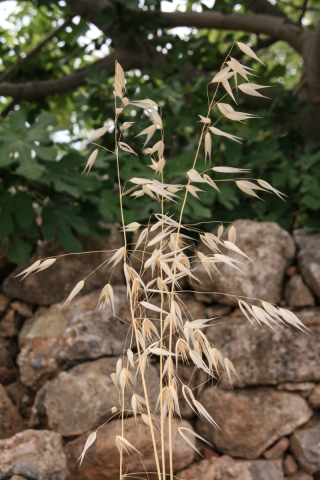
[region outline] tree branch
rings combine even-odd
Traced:
[[[61,25],[54,30],[46,37],[33,49],[23,58],[18,59],[18,61],[6,70],[0,77],[0,82],[2,82],[6,79],[11,75],[19,70],[23,64],[29,60],[42,50],[42,48],[65,28],[72,20],[73,16],[71,16]]]
[[[260,14],[225,14],[218,12],[202,12],[200,13],[187,11],[185,12],[162,12],[161,15],[166,21],[166,27],[172,28],[182,26],[199,28],[244,31],[257,34],[265,34],[279,40],[283,40],[289,43],[297,52],[302,53],[303,45],[312,33],[299,26],[280,17]],[[144,12],[144,14],[149,14],[149,12]]]

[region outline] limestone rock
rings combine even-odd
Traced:
[[[21,430],[23,425],[18,411],[8,396],[4,388],[0,383],[0,439],[4,439],[9,437],[13,435]]]
[[[36,480],[43,480],[47,479],[54,480],[65,480],[67,472],[66,467],[66,461],[62,446],[62,438],[56,433],[44,430],[40,431],[34,430],[26,430],[6,440],[0,440],[0,479],[7,479],[14,475],[19,475],[26,478]]]
[[[309,473],[315,473],[320,472],[320,451],[319,447],[320,441],[320,424],[315,425],[315,426],[301,430],[298,430],[294,432],[291,438],[291,450],[297,460],[299,464],[302,469]]]
[[[314,294],[320,299],[320,233],[312,234],[308,233],[302,230],[296,230],[294,233],[294,239],[299,249],[298,258],[299,269],[305,282]]]
[[[219,292],[248,297],[259,298],[272,303],[277,303],[281,300],[282,283],[285,271],[294,256],[295,250],[294,242],[288,232],[275,223],[269,222],[261,223],[249,220],[239,220],[234,223],[237,233],[236,245],[253,260],[253,263],[238,254],[227,253],[244,264],[237,264],[243,273],[222,263],[217,266],[222,274],[212,273],[213,282],[200,264],[195,273],[202,282],[196,289],[207,292]],[[237,305],[237,301],[232,297],[211,293],[197,294],[198,298],[208,303],[215,301],[222,304]],[[198,249],[203,253],[213,253],[201,244]],[[222,248],[224,253],[228,252]]]
[[[64,436],[68,437],[81,434],[102,424],[113,415],[111,408],[115,406],[119,407],[119,393],[109,375],[116,371],[117,358],[103,358],[92,362],[88,362],[78,365],[67,372],[62,372],[53,380],[49,381],[38,391],[33,408],[35,416],[52,430]],[[154,409],[159,395],[159,381],[157,371],[152,365],[147,365],[145,374],[151,408]],[[125,393],[125,407],[131,410],[131,404],[132,388]],[[144,397],[142,386],[138,382],[135,392]]]
[[[320,385],[317,385],[311,393],[308,398],[308,401],[311,407],[316,408],[320,408]]]
[[[263,456],[268,460],[273,460],[277,459],[282,456],[284,452],[288,449],[290,442],[288,438],[287,437],[283,437],[274,445],[268,450],[264,452]]]
[[[308,397],[311,392],[314,388],[315,384],[311,382],[305,382],[295,383],[287,382],[289,383],[284,383],[280,384],[277,386],[277,390],[281,391],[296,392],[300,394],[300,395],[304,397]]]
[[[252,480],[284,480],[283,469],[282,471],[281,461],[261,460],[254,460],[252,461],[244,461],[239,463],[245,466],[249,470]]]
[[[14,310],[13,309],[9,309],[0,321],[0,336],[3,337],[14,337],[18,335],[19,331],[19,323],[20,323]]]
[[[187,469],[183,470],[176,475],[182,480],[196,480],[194,479],[204,480],[254,480],[244,462],[236,462],[229,456],[225,455],[218,458],[214,457],[200,461],[199,463],[193,465]]]
[[[211,326],[206,329],[206,334],[209,340],[220,349],[223,354],[232,361],[239,375],[241,382],[234,376],[233,381],[234,386],[271,385],[288,382],[320,382],[320,308],[300,311],[297,315],[301,320],[311,331],[310,336],[294,328],[279,328],[275,331],[266,326],[256,327],[243,317],[224,317],[219,325]],[[230,388],[229,381],[223,379],[222,383],[225,388]]]
[[[18,375],[18,370],[15,365],[15,359],[17,352],[17,347],[16,343],[13,339],[7,338],[0,338],[0,383],[4,385],[14,382]]]
[[[119,480],[119,454],[115,442],[115,435],[121,434],[121,422],[112,421],[98,431],[96,441],[87,451],[80,469],[78,467],[77,461],[83,449],[85,443],[89,435],[89,432],[66,444],[65,449],[68,468],[71,474],[68,480],[90,480],[94,479],[105,480]],[[124,456],[125,464],[124,471],[128,473],[131,472],[155,472],[156,468],[151,438],[150,429],[147,425],[141,422],[136,422],[134,418],[129,418],[124,420],[124,438],[130,442],[133,446],[143,453],[143,458],[133,452],[130,457]],[[187,467],[193,461],[195,453],[192,447],[178,434],[174,436],[173,457],[173,467],[175,472]],[[180,422],[175,421],[176,426],[186,427],[192,429],[191,425],[185,421]],[[156,441],[159,442],[159,433],[155,432]],[[166,463],[168,466],[168,460],[166,457]],[[151,476],[147,478],[155,478]]]
[[[124,286],[114,286],[115,298],[115,315],[124,321],[121,321],[114,316],[110,308],[102,310],[95,310],[100,294],[100,290],[75,299],[67,308],[61,310],[61,304],[53,305],[47,309],[42,308],[32,317],[25,322],[19,336],[20,350],[17,363],[18,363],[22,382],[34,389],[38,388],[47,380],[57,375],[59,371],[83,361],[111,355],[119,356],[124,348],[128,332],[130,328],[131,316],[125,288]]]
[[[313,296],[309,289],[305,284],[302,279],[301,275],[295,275],[291,276],[285,287],[284,296],[287,305],[293,308],[307,307],[311,307],[315,306],[315,301]]]
[[[11,298],[19,299],[28,303],[32,303],[42,305],[50,305],[66,299],[70,292],[79,281],[84,278],[97,268],[111,256],[111,253],[96,253],[80,255],[69,255],[60,259],[47,270],[31,276],[20,282],[18,278],[13,278],[21,271],[39,259],[61,255],[66,252],[55,242],[45,242],[30,259],[28,264],[17,267],[6,279],[3,285],[4,292]],[[115,226],[110,226],[110,234],[105,236],[105,241],[101,243],[86,237],[82,237],[83,247],[83,251],[110,251],[121,247],[123,243],[123,237]],[[102,288],[108,281],[110,277],[109,268],[100,268],[86,280],[85,285],[81,293],[83,295],[98,288]],[[123,277],[120,264],[114,271],[112,275],[112,281],[114,285],[123,283]]]
[[[296,428],[306,423],[313,414],[305,400],[298,395],[280,392],[270,388],[260,388],[243,390],[229,391],[217,388],[213,389],[206,389],[200,396],[200,401],[220,427],[222,429],[215,429],[207,422],[202,419],[197,422],[196,431],[219,450],[225,454],[252,459],[259,457],[266,449],[282,436],[288,435]]]

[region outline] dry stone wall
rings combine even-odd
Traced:
[[[195,389],[196,395],[221,428],[216,430],[203,419],[197,419],[187,403],[181,402],[182,423],[203,436],[211,445],[196,441],[201,456],[179,437],[174,441],[174,471],[183,480],[320,480],[320,234],[308,234],[299,230],[290,235],[275,224],[246,221],[236,221],[239,247],[255,261],[242,265],[246,275],[223,268],[212,280],[199,268],[203,290],[212,292],[185,295],[186,307],[197,318],[219,317],[215,325],[207,326],[206,333],[209,340],[231,360],[237,369],[240,379],[233,377],[233,389],[224,377],[217,386],[202,375],[195,375],[191,367],[180,365],[178,374]],[[24,284],[13,277],[23,268],[9,272],[7,263],[0,267],[0,278],[4,278],[0,291],[0,480],[119,480],[119,456],[114,441],[118,426],[117,418],[112,418],[112,408],[117,402],[118,395],[110,376],[130,334],[130,314],[121,270],[115,272],[115,313],[108,309],[101,311],[95,309],[100,292],[108,277],[107,270],[100,270],[85,291],[64,310],[60,308],[66,296],[77,281],[107,257],[104,252],[96,256],[68,257],[53,269],[31,277]],[[309,335],[290,328],[255,327],[245,319],[233,300],[219,294],[225,292],[269,300],[294,311],[310,330]],[[155,470],[148,426],[128,416],[125,421],[125,437],[144,452],[144,464],[149,471]],[[156,405],[159,365],[152,360],[145,371],[151,394],[151,407]],[[79,470],[77,460],[91,431],[106,421],[106,425],[99,430],[97,441],[88,451]],[[101,250],[113,249],[121,246],[121,237],[113,227]],[[142,471],[144,467],[139,456],[132,455],[125,467],[127,472]],[[47,244],[34,257],[56,252],[56,245]]]

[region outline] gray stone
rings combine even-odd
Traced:
[[[224,455],[218,458],[214,457],[209,459],[205,459],[197,463],[192,465],[187,469],[183,470],[176,475],[182,480],[254,480],[256,479],[251,475],[249,470],[245,464],[245,462],[237,462],[229,456]],[[279,480],[275,478],[274,480]]]
[[[249,470],[252,480],[284,480],[284,477],[282,468],[281,461],[261,460],[254,460],[252,461],[244,461],[239,463],[245,466]]]
[[[219,325],[211,326],[206,329],[207,338],[212,343],[228,358],[232,361],[239,375],[241,382],[233,375],[233,385],[241,387],[251,385],[274,385],[287,382],[320,382],[320,308],[300,311],[297,315],[300,319],[311,331],[310,336],[294,328],[284,328],[276,327],[275,331],[266,326],[256,327],[243,317],[224,317]],[[223,379],[222,383],[225,388],[231,388],[228,379]]]
[[[291,450],[293,454],[297,460],[301,468],[307,472],[312,474],[320,472],[320,424],[315,425],[315,426],[301,430],[298,430],[294,432],[291,438]]]
[[[299,249],[298,258],[298,263],[301,274],[305,282],[316,296],[320,298],[320,233],[312,234],[308,233],[302,230],[296,230],[294,233],[294,239]]]
[[[88,362],[78,365],[67,372],[62,372],[53,380],[49,381],[38,391],[33,408],[34,415],[33,420],[33,427],[38,422],[42,422],[50,429],[66,437],[78,435],[101,425],[113,415],[111,409],[115,406],[119,409],[119,393],[109,375],[116,371],[117,358],[110,358],[103,358],[92,362]],[[151,365],[147,365],[145,372],[145,376],[149,395],[148,396],[151,408],[155,408],[159,392],[159,380],[157,369]],[[132,387],[125,392],[125,407],[129,410],[126,415],[130,414],[131,407]],[[142,385],[138,382],[134,391],[144,397]]]
[[[63,451],[61,436],[56,433],[44,430],[40,431],[34,430],[26,430],[6,440],[0,440],[0,479],[7,479],[14,475],[20,475],[29,479],[38,480],[65,480],[67,472],[66,467],[66,459]]]
[[[314,480],[314,477],[311,475],[305,472],[301,471],[297,471],[296,473],[287,477],[284,478],[287,480]]]
[[[293,308],[310,307],[315,306],[315,301],[313,296],[309,288],[305,284],[302,279],[301,275],[295,275],[290,277],[289,281],[286,284],[284,293],[284,297],[287,305]]]
[[[113,254],[105,252],[120,248],[123,244],[123,237],[115,226],[110,226],[110,234],[105,236],[105,240],[101,243],[86,237],[82,238],[84,252],[97,251],[99,252],[80,255],[68,255],[61,258],[52,265],[49,269],[34,275],[31,275],[24,280],[19,281],[20,277],[14,278],[18,273],[39,259],[61,255],[67,253],[55,242],[45,242],[31,258],[29,262],[25,265],[17,267],[5,280],[3,286],[3,290],[9,297],[40,305],[49,305],[65,300],[76,284],[105,262]],[[83,295],[98,288],[102,288],[110,279],[110,275],[109,268],[103,267],[98,269],[95,273],[87,278],[83,289],[80,293]],[[124,283],[121,264],[119,264],[112,273],[112,281],[114,285]]]
[[[49,309],[42,308],[32,317],[26,321],[20,333],[19,340],[21,350],[18,357],[18,362],[22,382],[34,389],[39,388],[46,380],[54,377],[62,370],[74,365],[79,362],[98,358],[103,356],[120,355],[124,348],[130,327],[131,317],[125,286],[114,286],[115,298],[115,313],[121,320],[115,317],[109,307],[98,311],[96,307],[100,294],[100,290],[81,297],[76,297],[69,306],[61,311],[61,304],[52,305]]]
[[[68,480],[91,480],[95,479],[104,480],[119,480],[119,470],[120,456],[115,443],[115,435],[121,435],[121,422],[113,421],[102,428],[98,431],[96,441],[87,451],[80,469],[79,470],[77,461],[82,451],[89,434],[89,432],[66,444],[65,449],[68,468],[71,474]],[[128,473],[137,472],[156,472],[156,467],[151,438],[150,429],[147,425],[141,422],[136,422],[134,418],[129,418],[124,420],[124,438],[130,442],[133,446],[143,453],[143,458],[134,452],[130,453],[130,457],[124,454],[124,472]],[[174,436],[173,447],[173,468],[175,472],[183,469],[193,462],[195,453],[194,449],[177,434]],[[176,427],[185,427],[192,429],[191,425],[185,421],[180,422],[174,421]],[[160,442],[158,431],[155,431],[155,438],[159,447]],[[140,473],[139,478],[146,478],[145,473]],[[161,458],[160,449],[158,446],[158,451],[161,466]],[[150,475],[147,478],[153,479],[159,477]],[[168,469],[168,458],[166,454],[166,465]],[[193,437],[190,436],[190,441],[193,442]]]
[[[238,254],[229,252],[228,255],[244,263],[236,264],[244,273],[221,263],[217,265],[222,275],[218,273],[212,273],[212,281],[200,263],[195,273],[202,282],[202,286],[197,284],[196,290],[208,292],[204,294],[197,294],[197,298],[209,303],[214,301],[222,304],[237,305],[237,300],[233,297],[209,292],[219,292],[254,298],[259,298],[272,303],[278,303],[281,298],[282,284],[285,271],[292,260],[295,252],[294,242],[288,232],[275,223],[269,222],[260,223],[249,220],[239,220],[234,223],[237,233],[236,245],[253,260],[253,263]],[[198,250],[205,254],[212,253],[208,248],[201,244]],[[222,247],[222,254],[228,251]]]
[[[282,436],[288,435],[296,428],[304,424],[310,419],[312,412],[303,398],[294,394],[279,392],[270,388],[263,388],[229,391],[217,388],[213,389],[205,389],[200,396],[200,402],[207,410],[220,427],[220,429],[216,429],[202,419],[196,423],[196,431],[220,451],[229,455],[251,459],[257,458],[271,445]]]

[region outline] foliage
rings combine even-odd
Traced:
[[[87,85],[79,90],[19,104],[0,124],[0,241],[9,236],[10,245],[8,255],[15,262],[24,262],[40,240],[56,238],[67,251],[79,251],[81,247],[77,234],[89,235],[99,239],[102,232],[101,223],[119,221],[116,165],[112,153],[99,154],[93,174],[81,175],[92,149],[83,140],[93,130],[107,124],[113,109],[112,80],[105,71],[99,71],[90,63],[98,58],[106,47],[106,37],[100,32],[93,34],[88,23],[77,17],[36,55],[28,61],[13,77],[16,83],[35,79],[47,80],[69,74],[76,68],[86,67]],[[320,153],[310,144],[304,145],[298,129],[298,117],[301,107],[285,89],[296,86],[301,70],[301,58],[282,41],[260,53],[268,68],[247,59],[246,64],[264,72],[265,83],[282,87],[284,94],[278,96],[269,110],[253,111],[263,118],[226,127],[226,131],[246,139],[243,145],[214,139],[212,163],[251,168],[254,177],[259,177],[271,183],[290,197],[285,204],[275,197],[264,203],[257,203],[226,185],[221,187],[222,196],[210,189],[201,198],[201,206],[192,197],[187,203],[184,220],[188,222],[211,219],[213,212],[223,221],[246,218],[279,222],[285,228],[301,227],[318,230]],[[167,174],[170,181],[181,182],[194,157],[199,124],[194,121],[207,103],[205,86],[210,80],[211,74],[227,53],[233,40],[255,43],[255,36],[239,32],[231,37],[230,32],[201,30],[183,37],[159,27],[159,22],[155,17],[153,29],[147,31],[143,23],[137,28],[137,36],[148,36],[150,45],[167,53],[167,69],[157,66],[129,73],[127,81],[128,97],[149,98],[159,101],[165,118]],[[28,52],[71,13],[63,2],[38,1],[37,6],[21,1],[9,19],[19,27],[19,37],[15,36],[13,28],[2,32],[0,47],[3,72],[13,64],[23,52]],[[141,200],[124,199],[125,221],[145,221],[158,207],[151,199],[147,205]],[[133,176],[150,176],[147,157],[139,160],[129,156],[121,174],[124,182]],[[136,122],[131,129],[134,135],[149,124],[147,116],[131,106],[124,116],[125,120]],[[217,0],[214,8],[230,13],[244,4],[229,0]],[[137,6],[137,0],[119,2],[124,16]],[[190,63],[202,71],[204,75],[187,77],[184,69]],[[114,147],[112,133],[103,138],[102,145],[112,151]],[[143,137],[137,137],[131,144],[134,149],[140,149]],[[194,9],[200,2],[188,1],[187,9]],[[158,2],[148,1],[141,8],[157,6]],[[284,7],[291,16],[299,13],[289,6]],[[205,1],[201,8],[207,9]]]

